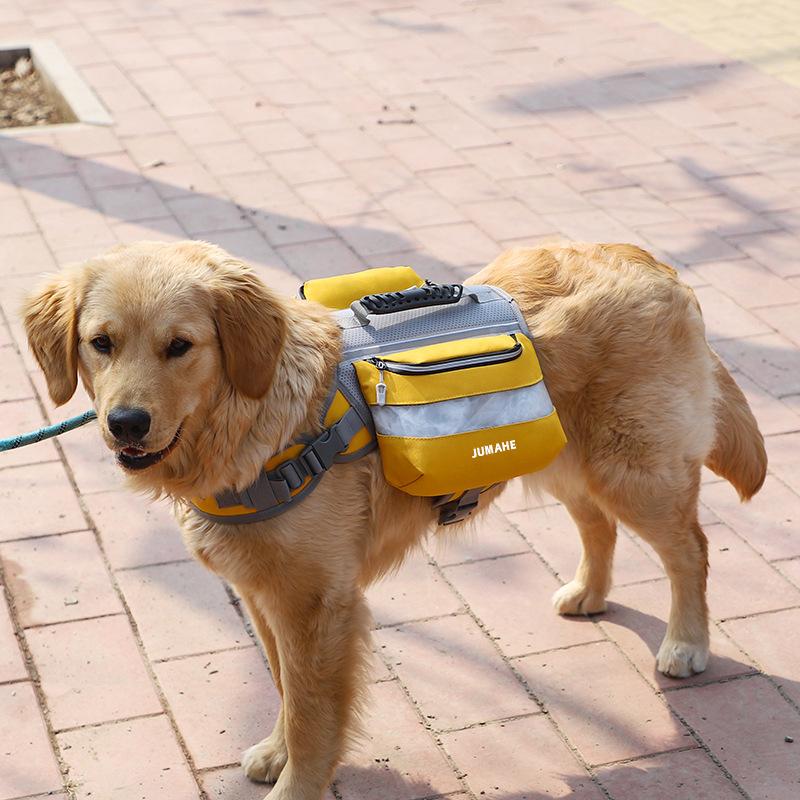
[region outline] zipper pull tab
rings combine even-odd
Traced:
[[[384,406],[386,402],[387,387],[384,381],[384,372],[383,365],[381,362],[378,366],[379,372],[379,381],[376,387],[376,400],[378,406]]]

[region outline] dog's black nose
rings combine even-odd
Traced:
[[[117,407],[110,411],[107,418],[108,427],[113,436],[120,441],[131,443],[141,442],[148,432],[151,424],[151,418],[148,412],[139,408]]]

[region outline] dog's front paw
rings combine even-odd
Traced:
[[[288,756],[285,743],[275,737],[271,736],[246,750],[243,754],[241,763],[247,777],[253,781],[273,783],[277,780],[287,762]]]
[[[606,601],[604,596],[591,590],[583,584],[573,580],[556,591],[553,596],[552,601],[557,613],[563,615],[584,615],[600,613],[606,610]]]
[[[667,638],[662,643],[658,652],[656,661],[657,669],[665,675],[676,678],[684,678],[696,673],[702,673],[706,668],[710,651],[706,644],[693,644],[685,642],[671,640]]]

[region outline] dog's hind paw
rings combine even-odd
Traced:
[[[246,776],[253,781],[273,783],[278,779],[288,759],[288,754],[284,742],[276,742],[274,738],[270,736],[245,751],[242,756],[241,763]]]
[[[557,613],[563,615],[586,615],[604,612],[607,606],[604,596],[591,590],[583,584],[573,580],[560,588],[553,595],[552,602]]]
[[[706,668],[709,655],[709,650],[707,644],[695,644],[665,639],[660,646],[656,660],[657,669],[665,675],[676,678],[684,678],[696,673],[702,673]]]

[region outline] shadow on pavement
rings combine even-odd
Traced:
[[[547,773],[539,781],[535,776],[522,781],[520,774],[525,768],[518,763],[484,764],[476,761],[473,771],[468,764],[460,764],[466,774],[464,780],[474,795],[482,800],[598,800],[609,797],[615,800],[643,800],[647,798],[673,798],[677,800],[695,800],[706,797],[716,800],[734,800],[742,796],[719,772],[710,780],[709,775],[717,769],[712,760],[702,749],[692,743],[684,750],[671,752],[666,761],[659,757],[644,758],[635,763],[611,765],[594,770],[597,777],[594,781],[588,773],[580,774]],[[395,769],[381,767],[361,768],[344,766],[339,769],[334,785],[344,800],[361,800],[365,798],[380,798],[384,800],[431,800],[445,796],[436,786],[423,779],[409,779]],[[713,783],[714,794],[705,794]],[[510,790],[505,788],[509,783],[516,788]],[[576,760],[575,773],[581,769]],[[537,783],[548,787],[539,790]],[[553,786],[557,779],[562,785]]]
[[[571,79],[511,87],[491,105],[496,110],[524,115],[534,111],[574,110],[577,105],[589,109],[618,109],[626,106],[661,100],[665,101],[682,99],[681,89],[690,89],[694,92],[700,92],[738,74],[757,74],[751,65],[728,59],[721,55],[718,61],[705,62],[644,65],[640,68]]]
[[[0,136],[0,156],[9,164],[8,175],[0,170],[0,180],[67,205],[98,213],[108,219],[152,230],[155,238],[163,238],[165,221],[175,217],[189,238],[214,239],[256,230],[266,239],[264,250],[319,245],[320,257],[311,270],[289,263],[289,269],[303,279],[321,275],[334,275],[371,265],[381,265],[384,255],[408,255],[407,261],[433,279],[451,281],[467,274],[461,266],[418,253],[419,244],[388,225],[384,229],[356,223],[338,224],[306,219],[262,205],[239,203],[221,196],[173,184],[157,178],[157,165],[146,174],[127,170],[95,159],[64,155],[59,149],[27,139]],[[53,171],[43,175],[29,175],[16,182],[12,179],[15,161],[23,165],[34,163],[54,163]],[[89,175],[98,198],[65,185],[62,179],[73,174]],[[350,260],[345,266],[324,258],[324,244],[337,239],[344,243],[349,251],[338,250]],[[153,204],[151,216],[145,211],[130,216],[125,209],[138,202]],[[352,216],[353,220],[381,209],[371,197],[363,208]],[[249,188],[269,197],[269,185]],[[254,259],[258,253],[233,253],[247,259]],[[275,190],[285,194],[287,188],[282,184]],[[110,246],[98,244],[98,254]],[[298,198],[292,205],[301,205]]]

